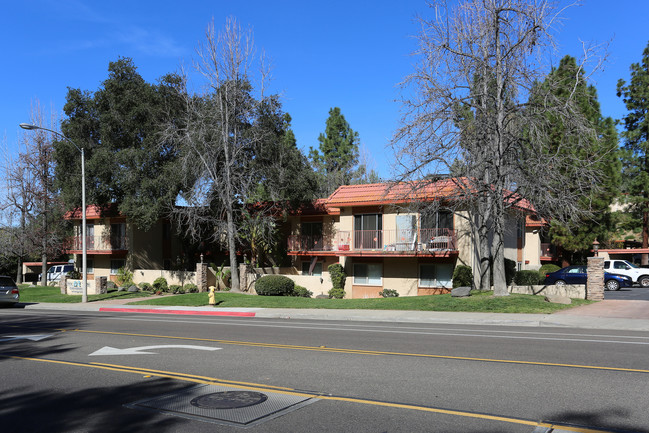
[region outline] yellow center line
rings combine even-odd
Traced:
[[[538,422],[524,419],[463,411],[397,403],[384,402],[357,398],[323,395],[300,392],[290,388],[283,388],[270,385],[256,384],[226,380],[180,373],[111,364],[91,363],[85,363],[47,359],[4,355],[0,355],[2,357],[21,360],[51,363],[81,367],[92,368],[166,378],[201,384],[210,384],[233,388],[241,388],[250,390],[272,392],[308,398],[315,398],[323,400],[343,402],[435,413],[461,417],[472,418],[537,427],[556,428],[577,433],[614,433],[604,430],[567,426],[551,423]]]
[[[126,333],[106,331],[99,331],[75,329],[66,331],[75,332],[130,336],[195,341],[199,341],[223,344],[257,347],[327,352],[368,355],[377,356],[381,355],[414,357],[459,360],[530,365],[598,370],[640,373],[649,373],[648,369],[641,369],[573,364],[557,363],[534,361],[511,360],[501,359],[469,357],[401,352],[378,351],[355,349],[348,349],[312,346],[289,345],[281,344],[248,342],[192,337],[183,337],[148,334]]]

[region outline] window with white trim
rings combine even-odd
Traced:
[[[359,263],[353,265],[353,269],[354,275],[353,282],[354,284],[363,285],[382,286],[382,264],[378,263],[373,263],[365,264]]]
[[[439,264],[419,264],[419,287],[435,287],[452,288],[452,281],[453,265],[444,263]]]

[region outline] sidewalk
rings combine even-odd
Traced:
[[[460,325],[495,325],[541,327],[565,327],[637,331],[649,331],[649,301],[630,301],[608,300],[551,314],[517,314],[495,313],[445,312],[391,310],[297,309],[251,308],[217,308],[208,306],[200,307],[124,305],[141,299],[132,298],[123,300],[96,301],[84,304],[65,304],[41,303],[24,305],[25,309],[111,312],[214,316],[231,316],[265,318],[385,322],[451,324]]]

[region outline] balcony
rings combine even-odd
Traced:
[[[86,250],[95,254],[109,254],[118,251],[128,251],[128,239],[124,236],[86,236]],[[66,252],[72,254],[81,254],[83,249],[82,242],[83,236],[73,236],[67,240],[65,247]]]
[[[288,248],[289,253],[323,253],[322,255],[427,255],[446,255],[451,252],[457,252],[457,237],[455,231],[450,229],[435,229],[403,230],[366,230],[338,231],[333,237],[293,235],[289,237]]]

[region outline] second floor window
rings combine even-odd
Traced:
[[[110,239],[111,241],[111,245],[113,249],[124,249],[127,247],[125,246],[126,232],[125,223],[112,223],[111,226],[111,235]]]
[[[382,214],[363,214],[361,215],[354,215],[354,249],[380,249],[383,247],[382,242]]]
[[[323,246],[323,222],[303,222],[301,231],[304,241],[306,244],[305,246],[307,250],[321,250]]]

